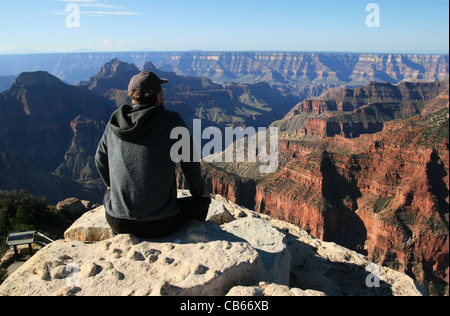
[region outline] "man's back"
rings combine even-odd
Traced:
[[[177,127],[186,127],[185,122],[178,113],[165,110],[163,106],[138,105],[132,108],[125,106],[115,112],[100,144],[96,157],[97,166],[106,184],[112,189],[105,197],[105,204],[108,214],[116,218],[140,221],[155,221],[165,219],[178,214],[180,210],[176,198],[176,188],[175,165],[170,156],[171,148],[177,140],[173,140],[169,137],[173,129]],[[191,174],[200,176],[200,163],[182,163],[183,170]],[[201,195],[204,191],[201,179],[191,179],[190,183],[200,183],[198,187],[190,188],[193,194]]]

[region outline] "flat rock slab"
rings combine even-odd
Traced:
[[[265,282],[261,282],[258,286],[238,286],[233,288],[226,296],[249,297],[264,297],[262,296],[271,297],[271,296],[278,297],[294,296],[315,297],[321,297],[326,296],[325,293],[317,291],[309,290],[304,290],[297,288],[289,288],[288,286],[284,286],[276,284],[270,284]]]
[[[207,243],[176,244],[141,241],[130,235],[121,235],[112,239],[96,243],[69,242],[57,241],[40,251],[14,274],[7,279],[0,288],[0,296],[66,296],[70,295],[85,296],[113,296],[144,295],[169,296],[173,295],[196,296],[223,296],[233,287],[242,284],[251,284],[258,281],[263,265],[256,250],[246,243],[222,241],[215,241]]]
[[[187,224],[175,234],[159,240],[142,240],[130,235],[122,235],[112,238],[112,232],[106,221],[104,208],[100,207],[83,215],[65,234],[65,241],[57,241],[39,251],[0,286],[0,295],[29,296],[75,295],[86,296],[125,296],[129,295],[144,296],[149,295],[204,296],[224,295],[267,296],[417,296],[426,295],[422,288],[409,276],[375,264],[366,257],[335,244],[320,241],[298,227],[240,207],[217,195],[211,208],[210,221],[203,223],[193,221]]]
[[[265,281],[282,285],[289,285],[292,255],[287,247],[286,240],[286,235],[279,230],[263,220],[255,218],[245,218],[240,220],[228,223],[222,226],[223,230],[248,242],[254,248],[258,251],[264,264],[266,270],[265,277],[260,281]]]

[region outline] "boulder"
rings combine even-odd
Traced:
[[[64,216],[71,220],[76,220],[82,216],[88,210],[86,206],[86,202],[83,203],[83,202],[76,198],[69,198],[59,203],[58,203],[56,207],[57,211],[61,212]]]
[[[99,207],[86,213],[78,220],[65,232],[64,237],[66,241],[72,241],[95,242],[109,239],[109,238],[113,237],[113,232],[106,220],[104,206]],[[221,225],[235,220],[222,200],[213,199],[207,217],[207,221],[211,221]],[[180,191],[178,195],[180,197],[185,197],[189,195],[184,191]]]
[[[64,237],[66,241],[71,241],[92,242],[105,240],[109,239],[113,237],[113,232],[106,220],[105,213],[105,208],[102,206],[86,213],[78,220],[64,233]]]
[[[265,281],[282,285],[289,285],[292,255],[287,247],[286,240],[286,235],[268,223],[260,219],[252,218],[246,218],[241,220],[231,222],[227,224],[223,225],[223,230],[244,240],[250,244],[259,253],[264,265],[266,271],[261,281]]]
[[[214,199],[213,199],[208,213],[207,220],[216,222],[216,223],[220,225],[228,223],[234,221],[235,219],[231,213],[228,210],[224,204]]]
[[[252,296],[256,297],[269,296],[267,297],[274,296],[278,297],[285,296],[306,296],[310,297],[317,296],[326,296],[323,292],[308,290],[305,291],[301,289],[297,288],[291,288],[277,284],[270,284],[265,282],[261,282],[258,286],[238,286],[231,289],[227,296],[234,296],[245,297]]]

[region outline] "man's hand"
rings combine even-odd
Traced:
[[[211,195],[208,191],[206,191],[199,197],[204,198],[210,199],[209,200],[210,205],[212,201],[212,197]]]

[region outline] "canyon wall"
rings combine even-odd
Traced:
[[[267,82],[280,86],[298,86],[314,84],[318,88],[322,85],[364,85],[372,81],[385,81],[396,84],[404,80],[412,81],[417,80],[433,81],[447,79],[449,72],[449,55],[393,54],[319,53],[285,52],[132,52],[130,53],[83,53],[61,54],[11,55],[0,55],[0,75],[17,75],[23,72],[39,70],[45,70],[66,81],[72,83],[83,80],[87,80],[100,69],[106,63],[112,59],[117,58],[125,62],[135,64],[141,69],[146,62],[151,61],[162,70],[175,72],[179,75],[195,77],[206,77],[218,83],[231,82],[246,83]]]
[[[372,101],[367,99],[351,111],[335,111],[325,107],[323,113],[300,113],[296,107],[286,117],[283,125],[278,122],[273,125],[287,127],[280,135],[279,150],[280,166],[275,174],[264,176],[249,175],[249,164],[239,166],[213,165],[228,177],[209,177],[210,172],[205,173],[213,193],[220,193],[235,201],[240,192],[234,184],[247,179],[255,180],[256,187],[255,210],[297,225],[318,238],[334,242],[369,256],[374,260],[406,273],[431,286],[440,289],[448,287],[449,277],[448,249],[449,245],[449,139],[448,80],[440,83],[400,85],[396,87],[389,84],[372,84],[367,87],[342,92],[352,97],[366,90],[372,91],[371,86],[387,87],[384,91],[372,92],[382,96],[372,100],[375,104],[364,104]],[[227,194],[231,185],[233,194]],[[294,124],[298,124],[304,128],[297,128]]]
[[[91,181],[99,178],[94,164],[93,157],[105,125],[115,107],[113,103],[82,87],[70,86],[46,72],[24,73],[17,77],[10,89],[0,94],[0,170],[1,174],[0,189],[5,190],[25,189],[34,195],[47,197],[52,204],[71,196],[75,196],[100,203],[103,189],[101,181]],[[91,182],[82,183],[77,180],[86,180]]]
[[[299,153],[277,173],[263,179],[257,184],[256,210],[295,224],[305,229],[318,238],[340,244],[367,255],[374,260],[415,276],[420,280],[442,281],[448,284],[449,278],[448,251],[449,243],[448,231],[449,179],[448,108],[424,118],[420,116],[407,120],[399,120],[388,123],[382,132],[371,136],[367,135],[352,140],[341,137],[327,138],[321,142],[321,149],[310,153]]]
[[[272,126],[279,127],[282,132],[290,134],[290,137],[300,136],[309,136],[321,138],[332,137],[339,135],[349,138],[355,138],[365,134],[372,134],[382,131],[386,122],[401,118],[408,118],[419,114],[426,115],[437,111],[447,105],[448,99],[449,83],[447,79],[439,82],[427,82],[417,83],[405,82],[395,85],[385,82],[372,82],[365,86],[353,89],[329,89],[319,97],[305,100],[296,105],[282,120],[273,123]]]
[[[331,53],[259,52],[194,52],[190,53],[171,53],[154,62],[163,69],[190,76],[204,76],[219,82],[238,80],[250,82],[261,81],[276,83],[291,82],[298,83],[363,85],[373,81],[387,81],[393,83],[398,83],[404,80],[440,80],[448,78],[448,56],[440,55],[364,54]]]

